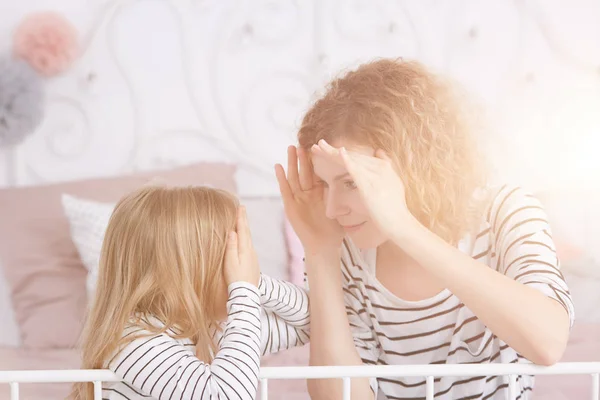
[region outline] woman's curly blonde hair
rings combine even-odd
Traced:
[[[331,143],[341,140],[347,145],[366,145],[384,150],[394,161],[406,188],[406,198],[409,210],[423,225],[451,244],[456,244],[472,226],[474,214],[472,207],[473,194],[478,187],[482,187],[485,181],[484,171],[473,135],[473,127],[454,86],[429,71],[419,62],[390,59],[384,59],[365,64],[330,83],[324,95],[314,103],[304,117],[298,134],[299,146],[308,149],[322,138]]]

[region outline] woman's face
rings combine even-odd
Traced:
[[[389,240],[372,220],[361,196],[346,168],[338,163],[323,156],[312,154],[312,161],[315,174],[324,185],[324,192],[327,217],[338,222],[357,247],[365,249],[377,247]],[[374,155],[375,149],[365,146],[357,146],[338,140],[330,144],[337,148],[344,146],[348,150],[372,156]]]

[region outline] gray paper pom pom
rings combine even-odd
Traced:
[[[43,118],[44,98],[42,78],[24,61],[1,55],[0,60],[0,147],[14,146],[20,143],[37,128]]]

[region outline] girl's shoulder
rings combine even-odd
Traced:
[[[123,332],[123,338],[129,337],[133,338],[142,337],[153,335],[164,335],[170,338],[183,343],[190,342],[190,339],[180,338],[182,331],[175,327],[171,327],[165,330],[165,323],[155,316],[151,315],[134,314],[128,321]]]

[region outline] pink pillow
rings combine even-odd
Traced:
[[[304,249],[291,224],[286,217],[285,222],[285,231],[286,239],[289,255],[289,274],[291,282],[298,285],[303,286],[304,282]]]
[[[155,178],[170,185],[210,185],[236,193],[235,175],[236,167],[232,165],[209,163],[200,163],[162,171],[156,171],[124,176],[68,182],[35,187],[9,188],[0,190],[0,260],[9,288],[23,347],[30,348],[67,348],[75,346],[81,329],[86,303],[86,271],[70,237],[69,224],[61,205],[61,194],[66,193],[97,201],[114,202],[126,193]]]

